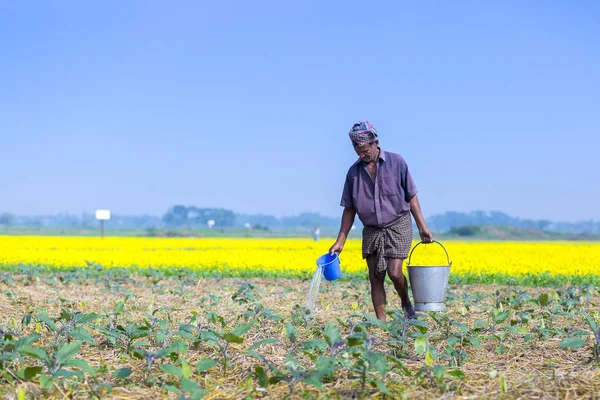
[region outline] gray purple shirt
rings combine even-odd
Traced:
[[[382,228],[390,226],[404,214],[410,211],[410,201],[417,193],[417,188],[411,176],[406,162],[402,156],[398,154],[384,151],[380,149],[375,183],[371,178],[367,168],[367,164],[358,159],[348,170],[341,200],[341,206],[354,209],[363,225]]]

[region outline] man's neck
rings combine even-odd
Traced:
[[[377,150],[376,155],[368,164],[370,164],[377,165],[377,164],[379,157],[380,153],[380,149],[378,146]]]

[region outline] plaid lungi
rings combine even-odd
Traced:
[[[363,227],[363,233],[362,252],[363,258],[373,254],[377,255],[377,268],[376,275],[383,279],[387,268],[385,257],[406,259],[412,243],[412,222],[410,212],[406,212],[391,226],[384,228],[380,228],[369,226]]]

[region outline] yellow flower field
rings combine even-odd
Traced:
[[[16,265],[35,265],[55,267],[84,267],[90,263],[100,264],[104,267],[184,267],[201,272],[224,271],[237,275],[251,270],[257,274],[308,275],[316,269],[315,260],[327,251],[332,242],[326,239],[316,242],[309,239],[255,239],[211,238],[144,238],[118,237],[104,238],[28,236],[0,236],[0,265],[9,268]],[[482,242],[448,241],[443,243],[451,256],[453,275],[502,273],[517,277],[522,275],[546,273],[573,276],[600,275],[600,242]],[[348,241],[340,257],[342,269],[345,273],[359,273],[365,271],[366,265],[361,256],[361,241],[354,239]],[[441,247],[435,244],[429,246],[421,245],[414,251],[412,265],[443,265],[447,263],[445,255]]]

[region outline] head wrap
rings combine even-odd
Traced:
[[[377,139],[377,131],[374,126],[367,121],[359,121],[355,123],[349,133],[350,139],[352,142],[353,146],[360,146],[375,140]]]

